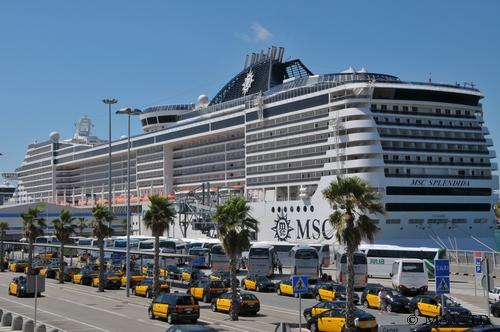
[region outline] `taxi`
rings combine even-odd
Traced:
[[[40,268],[39,274],[46,277],[47,278],[54,279],[56,275],[56,272],[59,271],[59,263],[57,262],[52,262],[50,263],[41,269]]]
[[[8,294],[10,295],[14,295],[18,297],[28,295],[27,292],[27,280],[25,276],[14,277],[13,280],[9,283],[8,288]],[[38,293],[38,296],[40,296],[40,293]],[[33,294],[28,294],[31,295]]]
[[[216,280],[223,281],[226,286],[226,287],[230,287],[231,280],[230,273],[229,271],[216,271],[209,275],[209,279],[212,280]]]
[[[450,315],[446,314],[446,315],[427,321],[423,324],[417,326],[411,329],[412,332],[459,332],[468,331],[473,328],[486,327],[486,326],[491,327],[492,323],[487,315],[455,315],[457,314]]]
[[[409,311],[413,313],[417,316],[432,317],[436,317],[440,316],[442,312],[441,299],[441,295],[431,294],[427,294],[425,295],[418,295],[412,298],[412,299],[409,303]],[[457,302],[447,296],[444,296],[445,300],[445,311],[448,313],[462,314],[466,315],[470,315],[471,312],[467,309],[463,307]]]
[[[180,280],[181,278],[181,276],[182,270],[177,267],[178,266],[172,265],[167,265],[165,269],[168,278],[175,280]],[[160,272],[161,274],[161,269]]]
[[[343,308],[347,305],[345,301],[322,301],[320,302],[319,302],[315,305],[309,308],[304,309],[303,314],[304,317],[306,321],[310,319],[312,317],[335,308]]]
[[[307,322],[307,325],[311,332],[342,332],[345,324],[346,310],[345,308],[334,308],[330,310],[311,317]],[[355,309],[352,313],[354,316],[354,320],[356,331],[361,331],[374,332],[378,331],[378,325],[374,316],[360,309]]]
[[[387,294],[386,301],[386,310],[389,312],[409,312],[409,299],[401,294],[397,291],[393,289],[389,288],[384,288]],[[363,292],[361,296],[361,302],[365,308],[380,308],[380,302],[378,294],[381,289],[381,287],[374,286],[376,287],[366,287]]]
[[[187,321],[196,324],[200,314],[200,309],[195,299],[191,296],[186,294],[172,293],[159,293],[153,300],[148,309],[148,315],[150,319],[162,318],[166,319],[169,324],[172,324],[177,321]]]
[[[197,300],[202,300],[207,303],[211,302],[212,298],[216,297],[219,295],[228,291],[228,289],[222,281],[218,281],[207,279],[201,279],[199,280],[192,281],[187,290],[187,293],[193,296]]]
[[[180,280],[186,282],[190,282],[198,279],[202,277],[204,275],[203,274],[200,270],[188,267],[189,268],[186,268],[181,271]]]
[[[277,289],[277,294],[280,295],[293,296],[297,297],[297,296],[293,291],[292,279],[290,278],[291,279],[286,279],[281,281],[278,285],[276,289]],[[306,294],[302,294],[302,298],[309,297],[313,297],[313,293],[311,288],[308,288],[308,292]]]
[[[240,302],[239,310],[239,314],[248,314],[255,315],[259,312],[260,308],[260,302],[257,297],[253,294],[244,292],[239,292],[238,294]],[[216,312],[219,311],[230,313],[231,309],[232,292],[227,292],[220,295],[216,298],[212,300],[211,307],[212,311]]]
[[[9,271],[14,272],[23,272],[28,265],[28,262],[25,260],[15,260],[15,261],[10,263],[8,266]]]
[[[136,285],[146,278],[139,270],[131,270],[130,273],[130,287],[132,287]],[[122,287],[126,287],[127,278],[126,273],[121,277],[121,285]]]
[[[243,289],[254,290],[258,292],[272,292],[276,291],[276,286],[271,280],[264,276],[248,276],[243,279],[241,283]]]
[[[90,286],[94,277],[98,276],[98,267],[94,265],[88,265],[81,269],[79,273],[74,274],[73,276],[72,283]]]
[[[73,276],[76,274],[80,273],[81,269],[77,267],[64,267],[64,281],[65,281],[69,282],[73,280]],[[60,279],[60,269],[57,269],[55,273],[55,279],[58,280]]]
[[[139,282],[136,286],[132,288],[132,294],[134,294],[137,296],[143,296],[148,298],[152,298],[153,290],[153,279],[149,278],[148,278]],[[169,285],[165,282],[160,281],[160,292],[164,292],[169,293],[170,289]]]
[[[121,276],[111,271],[107,271],[105,274],[105,283],[104,287],[107,289],[120,289],[121,285]],[[98,272],[97,275],[92,278],[91,285],[93,287],[99,287],[99,282],[100,284]]]
[[[332,282],[323,282],[317,284],[314,288],[314,297],[319,301],[346,301],[346,288],[344,285]],[[354,293],[354,303],[357,304],[359,303],[359,297],[357,293]]]

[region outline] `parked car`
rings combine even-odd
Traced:
[[[246,292],[239,292],[238,294],[240,298],[239,314],[247,314],[256,315],[260,309],[260,302],[254,294]],[[220,295],[216,298],[212,300],[211,308],[213,312],[220,311],[229,313],[231,310],[231,306],[232,292],[227,292]]]
[[[423,324],[417,326],[411,329],[412,332],[429,332],[440,331],[442,332],[453,331],[457,332],[468,331],[472,328],[491,326],[492,324],[490,320],[487,316],[483,315],[457,315],[445,315],[436,319],[430,320]]]
[[[345,308],[334,308],[312,317],[307,322],[308,328],[313,332],[318,332],[343,331],[345,322],[346,310]],[[356,331],[365,331],[374,332],[378,331],[378,324],[374,316],[369,313],[359,309],[355,309],[352,313],[357,322]]]
[[[304,317],[306,321],[310,319],[310,318],[319,314],[323,312],[325,312],[338,307],[343,308],[347,305],[345,301],[321,301],[311,307],[304,309],[303,314]]]
[[[489,303],[494,303],[500,301],[500,286],[498,286],[488,292],[488,297]]]
[[[387,294],[386,299],[386,310],[389,312],[409,312],[409,304],[410,300],[397,291],[393,289],[389,288],[384,288]],[[361,302],[365,308],[380,308],[380,303],[378,294],[382,287],[366,287],[361,296]]]
[[[276,285],[268,278],[264,276],[248,276],[243,279],[241,283],[243,289],[253,290],[259,292],[272,292],[276,291]]]
[[[148,309],[148,315],[150,319],[165,318],[169,324],[173,324],[176,321],[188,321],[195,325],[200,315],[200,309],[198,303],[191,295],[175,293],[159,293],[153,300]]]
[[[495,317],[500,317],[500,301],[494,302],[496,303],[491,304],[490,309],[491,314]]]

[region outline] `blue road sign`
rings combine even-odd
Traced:
[[[436,284],[436,293],[439,294],[449,294],[450,292],[450,278],[448,277],[442,277],[436,276],[435,282]]]
[[[478,273],[482,273],[481,262],[482,264],[482,258],[480,257],[475,257],[475,272]]]
[[[294,294],[306,294],[308,291],[308,276],[300,275],[295,275],[293,276],[292,277],[292,282],[293,290]]]
[[[450,270],[449,265],[449,260],[445,259],[439,259],[434,261],[435,267],[435,276],[437,280],[437,277],[449,277]]]

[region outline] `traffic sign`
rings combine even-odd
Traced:
[[[439,259],[434,261],[435,265],[435,277],[449,277],[450,270],[449,265],[449,260],[445,259]]]
[[[482,258],[480,257],[475,257],[475,272],[478,273],[482,273],[481,262],[482,262]]]
[[[295,294],[306,294],[308,291],[308,276],[302,275],[294,275],[296,276],[292,276],[292,280],[293,292]]]
[[[435,282],[436,284],[436,293],[439,294],[449,294],[450,292],[450,281],[449,277],[444,277],[436,276]]]

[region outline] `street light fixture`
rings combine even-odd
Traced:
[[[118,100],[113,98],[114,99],[103,99],[102,101],[103,103],[108,105],[109,118],[108,121],[108,135],[109,133],[108,140],[108,206],[110,213],[112,210],[112,195],[111,184],[112,174],[111,157],[111,140],[112,142],[111,133],[111,105],[115,104],[119,101]]]
[[[131,226],[130,217],[130,150],[131,146],[130,141],[130,120],[131,116],[135,115],[139,115],[143,112],[141,110],[132,108],[124,108],[117,111],[116,110],[116,114],[124,114],[128,115],[128,132],[127,139],[128,143],[127,170],[127,217],[126,234],[127,238],[126,259],[126,296],[129,297],[130,295],[130,224]]]

